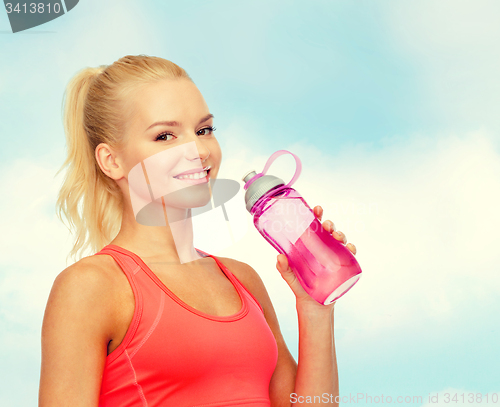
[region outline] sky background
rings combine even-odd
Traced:
[[[201,91],[215,119],[216,134],[224,154],[220,176],[238,181],[250,168],[260,172],[273,151],[284,149],[298,155],[304,167],[295,187],[311,206],[323,205],[325,215],[356,245],[363,276],[353,289],[338,301],[335,308],[335,335],[341,395],[361,395],[416,398],[406,405],[429,405],[428,395],[438,395],[438,405],[494,405],[490,393],[499,393],[500,257],[498,232],[500,228],[500,47],[500,3],[496,1],[429,0],[327,1],[171,1],[82,0],[70,13],[34,29],[12,34],[6,12],[0,12],[0,179],[2,219],[0,241],[0,406],[34,406],[37,401],[40,365],[40,332],[44,309],[55,276],[70,264],[65,262],[72,240],[65,226],[56,218],[54,206],[63,175],[54,176],[66,157],[61,112],[62,95],[69,79],[82,67],[109,64],[126,54],[146,54],[167,58],[186,69]],[[237,241],[211,254],[235,258],[258,270],[272,298],[288,346],[297,358],[298,335],[294,296],[275,268],[277,253],[254,228],[240,192],[228,205],[232,218],[246,219],[234,234]],[[289,155],[278,158],[268,172],[290,181],[294,170],[294,159]],[[482,402],[467,403],[468,393],[482,393]],[[445,393],[460,395],[457,403],[445,403]],[[201,239],[196,247],[208,250]]]

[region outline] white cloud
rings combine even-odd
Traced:
[[[66,240],[67,230],[57,219],[55,213],[55,201],[61,177],[53,178],[57,169],[49,157],[44,160],[36,161],[21,158],[2,166],[0,173],[0,186],[4,192],[4,198],[0,204],[0,209],[4,215],[0,243],[3,253],[0,259],[0,266],[2,282],[0,289],[0,296],[3,300],[0,308],[4,318],[18,324],[36,324],[40,319],[53,280],[57,274],[65,268],[65,253],[70,249]]]

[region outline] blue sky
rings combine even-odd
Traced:
[[[498,240],[500,192],[500,82],[498,78],[500,5],[495,1],[320,1],[219,1],[147,2],[82,0],[69,14],[28,31],[11,34],[6,13],[0,13],[0,170],[3,212],[0,265],[0,406],[27,406],[36,404],[40,362],[40,326],[47,297],[55,276],[66,267],[65,258],[72,240],[53,212],[61,177],[53,178],[64,159],[64,137],[61,119],[61,103],[65,84],[81,67],[108,64],[126,54],[147,54],[168,58],[186,69],[202,92],[215,118],[216,131],[223,153],[221,176],[239,181],[248,169],[262,170],[269,155],[282,148],[297,154],[305,167],[295,186],[311,205],[323,205],[326,214],[357,248],[363,276],[358,284],[336,304],[335,327],[341,394],[424,396],[416,405],[427,404],[428,393],[439,393],[441,404],[445,393],[498,393],[500,284]],[[293,295],[275,269],[276,251],[262,239],[247,216],[248,230],[238,235],[238,241],[217,254],[248,262],[259,272],[267,286],[291,352],[297,357],[297,325]],[[290,180],[294,159],[285,156],[274,163],[269,172]]]

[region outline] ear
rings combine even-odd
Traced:
[[[117,180],[121,179],[126,175],[122,163],[117,154],[108,144],[104,143],[100,143],[95,150],[95,154],[96,160],[103,173],[112,179]]]

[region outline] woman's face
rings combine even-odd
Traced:
[[[201,94],[195,85],[188,79],[165,80],[142,87],[135,95],[131,103],[130,116],[126,119],[125,144],[120,155],[134,210],[142,204],[133,203],[134,197],[144,203],[164,197],[166,204],[170,206],[187,207],[203,206],[210,198],[207,179],[215,179],[219,170],[222,156],[219,144],[213,133],[213,118]],[[200,179],[178,178],[179,174],[193,170],[202,175]],[[208,177],[204,178],[203,169],[210,165]]]

